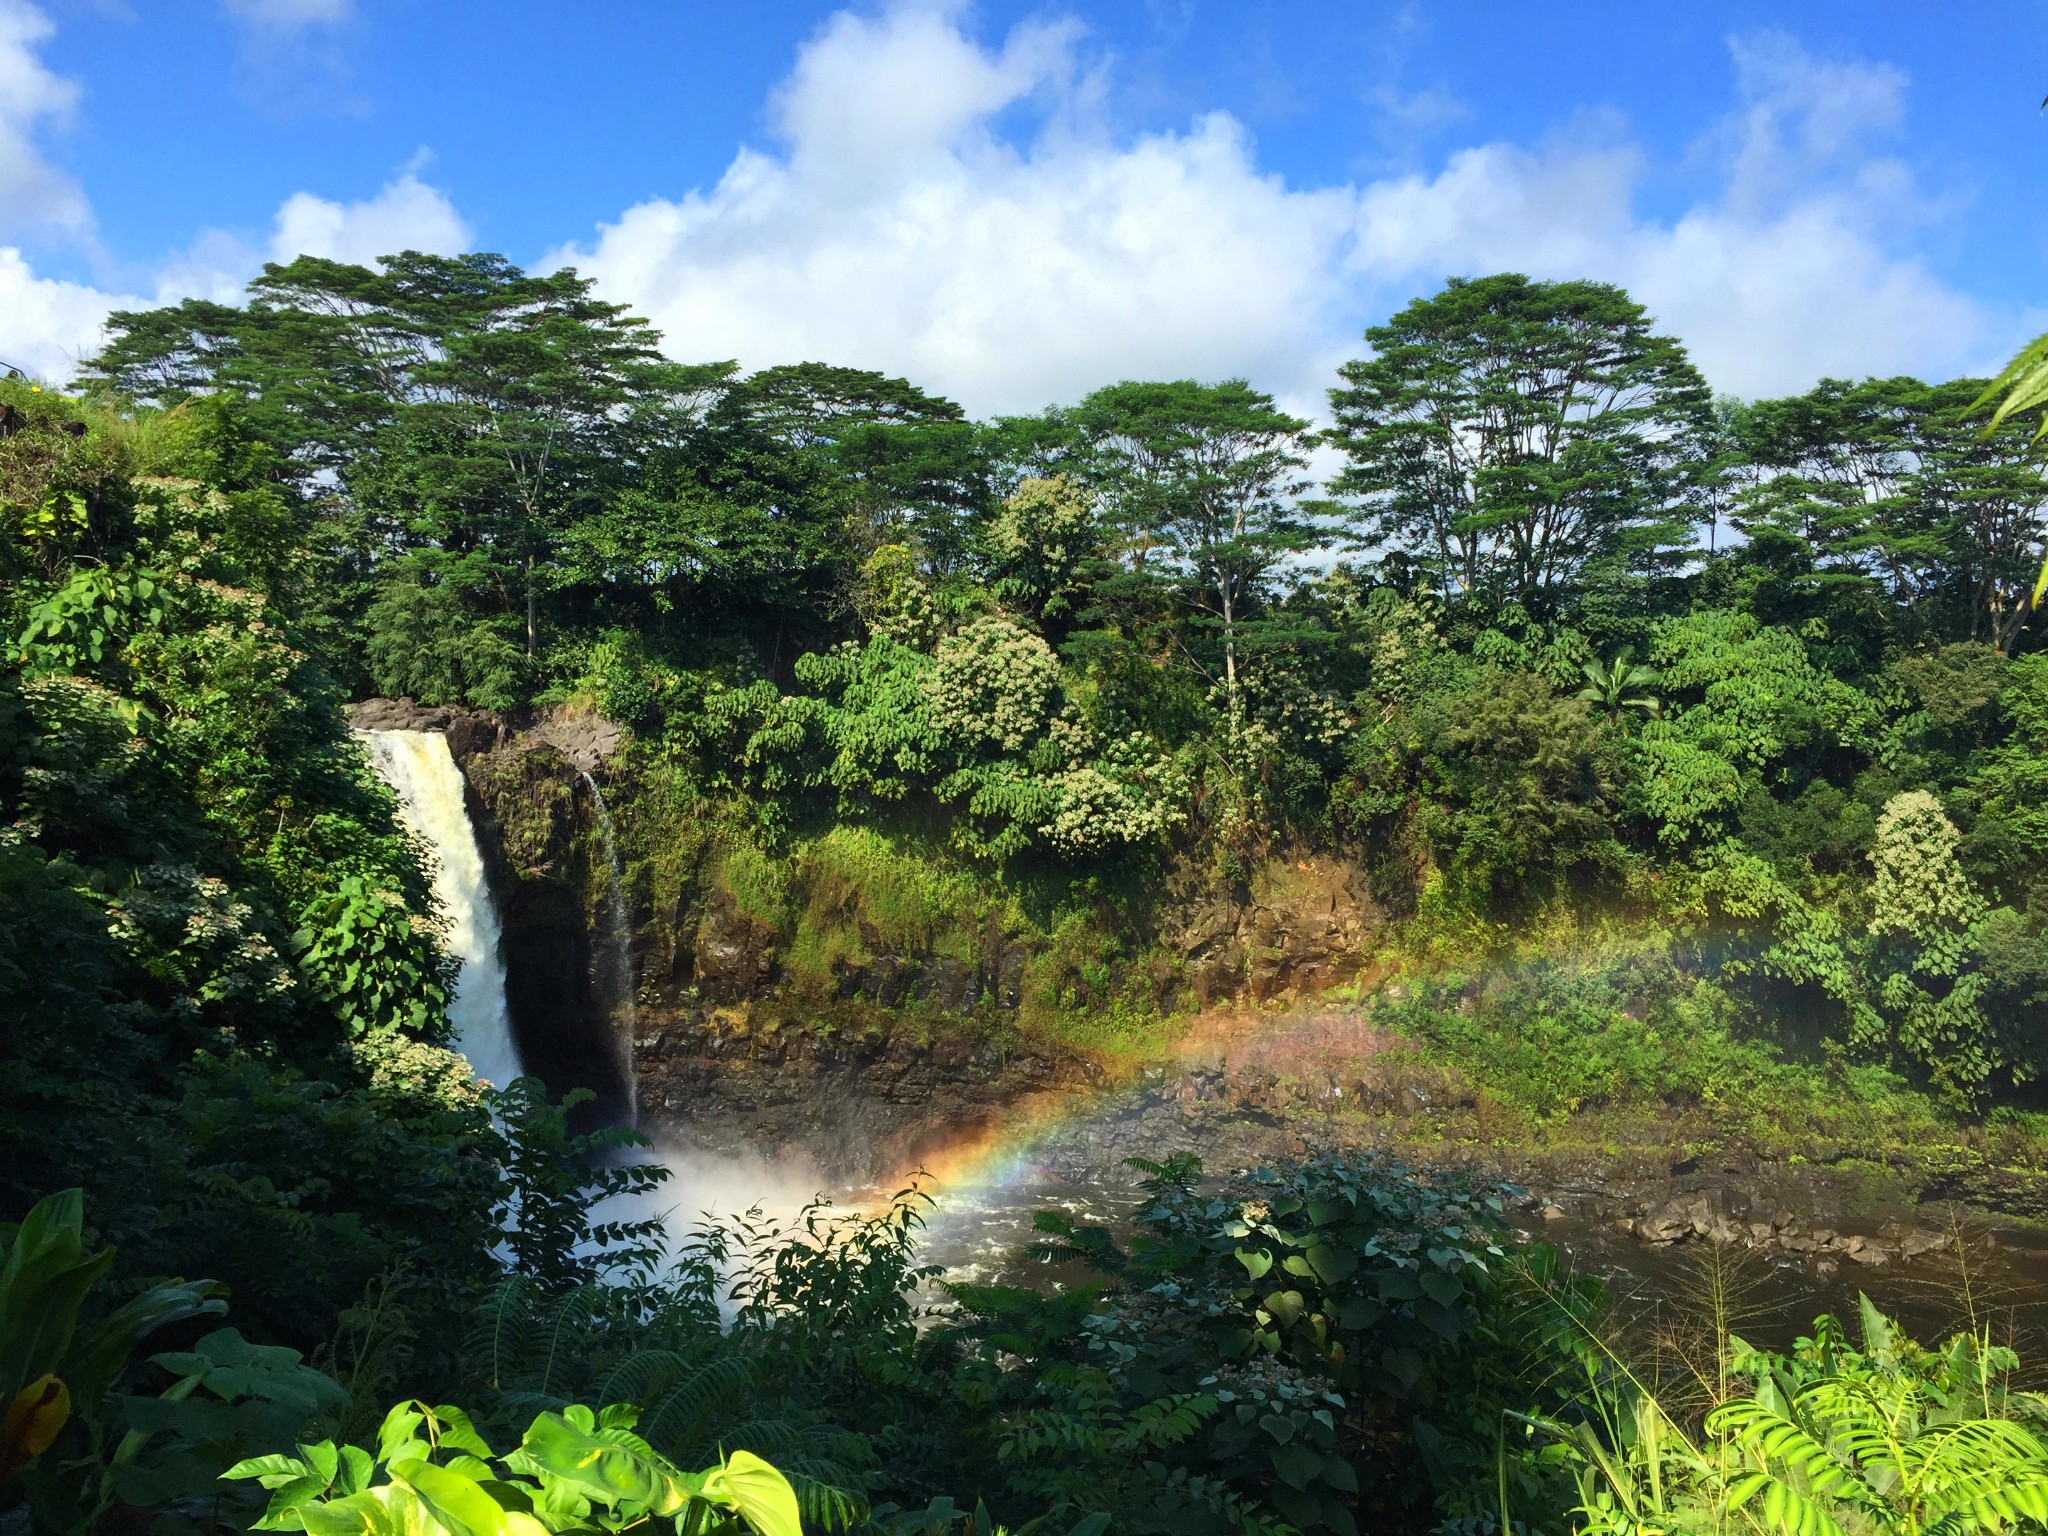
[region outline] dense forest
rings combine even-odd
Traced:
[[[919,907],[1001,906],[1033,951],[1013,1020],[1114,1065],[1205,1000],[1158,930],[1169,893],[1240,891],[1298,852],[1338,853],[1365,872],[1390,956],[1423,980],[1494,971],[1478,1017],[1422,983],[1394,1020],[1530,1117],[1627,1101],[1922,1124],[2035,1152],[2048,1016],[2048,653],[2036,614],[2048,499],[2032,421],[1988,422],[1983,380],[1835,379],[1786,400],[1721,399],[1638,303],[1600,282],[1458,279],[1367,331],[1318,428],[1245,381],[1122,381],[1036,415],[980,421],[910,382],[838,365],[681,364],[577,275],[406,253],[371,269],[311,258],[265,269],[246,299],[120,314],[74,386],[0,381],[0,1218],[19,1222],[0,1295],[22,1317],[31,1239],[71,1248],[72,1312],[151,1299],[181,1351],[104,1370],[41,1444],[10,1410],[4,1497],[38,1530],[247,1528],[263,1501],[214,1479],[241,1457],[311,1445],[265,1487],[309,1485],[264,1528],[371,1529],[339,1505],[369,1485],[314,1436],[370,1438],[388,1400],[456,1398],[476,1416],[386,1423],[380,1463],[404,1469],[448,1447],[499,1503],[433,1518],[463,1536],[544,1510],[549,1529],[620,1528],[685,1506],[647,1480],[562,1492],[543,1436],[617,1434],[665,1466],[757,1451],[791,1474],[808,1524],[845,1529],[1066,1531],[1639,1530],[1728,1516],[1810,1536],[1837,1515],[1892,1530],[2048,1519],[2048,1472],[1999,1350],[1920,1351],[1873,1311],[1780,1357],[1728,1345],[1703,1418],[1652,1396],[1601,1339],[1599,1287],[1501,1238],[1501,1193],[1481,1181],[1318,1151],[1223,1186],[1186,1159],[1155,1164],[1134,1238],[1047,1218],[1045,1243],[1097,1283],[1055,1294],[955,1285],[936,1312],[915,1245],[920,1199],[782,1234],[711,1230],[662,1259],[656,1225],[592,1215],[597,1196],[655,1185],[625,1130],[583,1130],[537,1081],[479,1086],[447,1046],[451,980],[422,854],[347,728],[344,705],[377,694],[521,717],[583,710],[624,726],[648,828],[685,824],[727,892],[783,923],[806,870]],[[1834,1434],[1863,1382],[1995,1429],[1945,1454],[2010,1505],[1899,1504],[1879,1472],[1820,1477],[1774,1423]],[[679,1530],[774,1518],[714,1484],[691,1488]],[[68,1346],[0,1349],[0,1392],[27,1392]],[[518,1438],[527,1445],[494,1474],[463,1437]]]

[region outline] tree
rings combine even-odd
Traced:
[[[1956,603],[1968,606],[1970,639],[1986,638],[1998,651],[2010,654],[2040,603],[2040,588],[2034,585],[2037,555],[2048,561],[2048,481],[2043,478],[2041,448],[2019,423],[2006,422],[1981,431],[1973,418],[1976,381],[1963,379],[1930,388],[1921,449],[1922,470],[1917,488],[1925,520],[1941,540],[1945,575]]]
[[[829,470],[833,493],[856,553],[864,555],[882,544],[912,537],[935,568],[947,568],[963,557],[966,517],[979,511],[989,496],[987,467],[977,431],[958,404],[877,372],[815,363],[770,367],[735,383],[711,411],[711,426],[725,431],[743,427]]]
[[[1567,609],[1596,571],[1658,571],[1691,541],[1695,494],[1713,424],[1711,396],[1677,340],[1654,333],[1647,313],[1617,286],[1588,282],[1535,282],[1518,274],[1453,280],[1434,298],[1416,300],[1386,323],[1365,332],[1375,356],[1343,365],[1344,387],[1330,391],[1336,427],[1325,437],[1351,459],[1331,489],[1357,500],[1365,540],[1430,564],[1444,589],[1490,603],[1519,602],[1540,618]]]
[[[1982,432],[1970,413],[1980,390],[1971,379],[1933,386],[1901,377],[1860,381],[1826,380],[1803,396],[1758,402],[1735,411],[1733,431],[1750,471],[1750,484],[1737,496],[1736,523],[1752,540],[1796,538],[1811,550],[1811,588],[1864,588],[1880,594],[1924,629],[1987,638],[2003,652],[2017,640],[2033,610],[2028,595],[2036,550],[2048,535],[2048,484],[2040,474],[2040,454],[2017,423]]]
[[[541,278],[488,253],[449,258],[407,251],[368,267],[309,257],[265,267],[244,310],[190,302],[173,310],[117,314],[110,319],[111,342],[92,367],[111,386],[169,402],[196,394],[231,393],[249,399],[258,426],[289,455],[298,481],[364,517],[354,534],[358,556],[380,579],[395,575],[419,585],[448,584],[469,603],[520,617],[528,661],[539,649],[540,607],[568,528],[599,506],[607,479],[633,467],[622,429],[635,404],[694,383],[659,362],[646,322],[591,296],[592,282],[567,269]],[[414,551],[433,552],[430,574],[405,569]]]
[[[1970,408],[1973,412],[1998,402],[1985,431],[1995,431],[2013,417],[2048,405],[2048,334],[2029,343],[1980,393]],[[2030,595],[2029,610],[2038,609],[2048,591],[2048,547],[2044,547],[2040,569]],[[2032,437],[2037,444],[2048,432],[2048,409],[2044,409],[2041,424]]]
[[[1240,643],[1265,584],[1288,556],[1316,546],[1326,534],[1318,519],[1300,505],[1309,425],[1276,409],[1271,397],[1236,379],[1210,385],[1186,380],[1160,383],[1126,382],[1095,391],[1070,412],[1088,477],[1103,498],[1125,542],[1126,558],[1137,566],[1184,580],[1192,603],[1219,627],[1222,645],[1222,679],[1233,742],[1243,733]]]
[[[1662,675],[1652,666],[1632,662],[1632,649],[1624,646],[1606,665],[1591,660],[1581,666],[1588,685],[1579,690],[1577,697],[1592,704],[1612,723],[1626,710],[1633,709],[1653,718],[1661,712],[1661,703],[1655,696],[1635,691],[1654,686]]]

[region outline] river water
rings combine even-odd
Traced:
[[[1983,1329],[2019,1350],[2028,1379],[2048,1383],[2048,1234],[1931,1209],[1916,1213],[1920,1224],[1953,1236],[1948,1250],[1871,1268],[1844,1261],[1823,1268],[1794,1255],[1712,1245],[1700,1239],[1652,1247],[1608,1221],[1575,1214],[1546,1218],[1532,1201],[1509,1212],[1510,1233],[1521,1242],[1552,1242],[1575,1268],[1599,1276],[1613,1294],[1616,1326],[1651,1333],[1695,1327],[1711,1315],[1717,1293],[1731,1329],[1759,1346],[1786,1348],[1823,1312],[1854,1319],[1860,1291],[1922,1341],[1942,1340],[1959,1329]],[[1137,1137],[1115,1134],[1143,1124],[1143,1106],[1123,1103],[1035,1138],[1028,1134],[942,1169],[930,1186],[935,1199],[923,1245],[927,1261],[945,1266],[946,1280],[1053,1288],[1087,1282],[1077,1266],[1048,1264],[1029,1256],[1037,1211],[1055,1209],[1126,1238],[1141,1200],[1140,1174],[1116,1157]]]

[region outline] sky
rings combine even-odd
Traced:
[[[0,361],[58,382],[97,347],[107,313],[197,295],[231,300],[264,263],[305,252],[365,262],[399,249],[497,251],[539,270],[571,264],[658,325],[672,356],[759,365],[814,359],[899,373],[980,413],[1037,409],[1123,377],[1243,377],[1314,414],[1339,362],[1364,352],[1363,331],[1450,277],[1504,270],[1621,283],[1688,347],[1715,389],[1748,397],[1797,391],[1825,376],[1983,372],[2048,324],[2047,0],[1798,0],[1529,4],[1524,0],[1077,0],[1064,4],[761,0],[578,5],[532,0],[0,0]]]

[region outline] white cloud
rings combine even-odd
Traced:
[[[287,261],[303,253],[363,264],[407,248],[453,255],[471,247],[473,232],[444,192],[419,180],[417,159],[370,198],[342,203],[301,190],[281,203],[268,238],[259,245],[222,230],[203,231],[186,251],[161,265],[147,284],[148,298],[36,273],[20,245],[0,245],[0,361],[58,381],[68,376],[77,361],[99,348],[104,320],[111,311],[196,297],[232,302],[265,260]],[[45,119],[63,119],[75,106],[79,87],[49,70],[36,50],[54,31],[47,18],[24,0],[0,0],[0,238],[41,225],[89,237],[92,211],[81,190],[42,161],[29,135]],[[228,8],[263,25],[288,26],[346,19],[353,0],[227,0]]]
[[[0,246],[0,362],[55,381],[68,377],[77,361],[99,349],[105,318],[114,310],[173,303],[191,296],[234,303],[265,260],[286,262],[303,253],[363,264],[407,248],[453,255],[471,247],[471,231],[446,195],[407,172],[392,180],[374,197],[351,203],[331,201],[300,191],[281,205],[267,241],[260,246],[216,230],[201,235],[188,250],[164,264],[152,275],[149,297],[111,292],[86,284],[37,276],[19,247]]]
[[[83,284],[36,277],[18,247],[0,247],[0,366],[22,369],[35,377],[57,380],[65,379],[79,359],[97,350],[104,318],[114,308],[132,307],[145,301],[130,296],[114,295]]]
[[[368,265],[407,248],[442,254],[456,254],[469,249],[473,233],[445,193],[420,181],[410,170],[385,185],[375,197],[351,203],[334,202],[301,190],[280,207],[267,248],[267,259],[284,263],[302,254]]]
[[[1992,314],[1913,258],[1910,233],[1942,210],[1882,148],[1903,119],[1906,78],[1890,67],[1816,60],[1777,33],[1732,42],[1733,105],[1693,146],[1690,169],[1711,189],[1688,207],[1654,218],[1638,206],[1649,161],[1620,119],[1590,113],[1538,144],[1483,143],[1451,152],[1434,172],[1307,189],[1261,170],[1250,135],[1229,114],[1207,114],[1179,131],[1118,138],[1103,124],[1107,69],[1086,59],[1072,23],[1026,23],[993,47],[967,36],[955,5],[904,2],[873,15],[837,14],[808,41],[770,102],[776,143],[739,150],[716,185],[631,207],[587,245],[555,251],[657,322],[679,357],[738,357],[749,365],[814,358],[900,372],[984,412],[1035,408],[1121,377],[1247,375],[1299,410],[1316,408],[1336,362],[1360,351],[1359,328],[1448,276],[1506,269],[1622,282],[1689,345],[1716,387],[1751,395],[1803,388],[1824,373],[1951,372],[1995,356],[2022,317]],[[229,299],[262,261],[309,253],[363,262],[405,247],[458,252],[474,235],[449,198],[408,168],[371,197],[348,203],[301,191],[284,201],[268,234],[253,241],[214,231],[140,284],[152,301],[37,276],[18,248],[0,248],[0,357],[56,373],[92,346],[108,309],[196,294]],[[84,195],[35,156],[30,130],[69,111],[77,91],[36,57],[49,23],[23,0],[0,0],[0,217],[23,210],[90,232]],[[278,25],[346,20],[347,0],[229,0],[240,12]]]
[[[1903,211],[1926,212],[1908,172],[1870,147],[1902,114],[1905,78],[1890,68],[1815,61],[1777,34],[1732,43],[1737,105],[1696,151],[1719,190],[1671,219],[1646,218],[1635,207],[1646,160],[1619,122],[1594,116],[1542,146],[1486,144],[1454,152],[1436,174],[1309,190],[1261,172],[1249,136],[1226,114],[1210,114],[1181,131],[1116,142],[1088,109],[1099,81],[1078,66],[1071,27],[1021,26],[997,49],[965,36],[953,7],[906,3],[871,17],[840,13],[809,40],[773,101],[778,150],[741,149],[715,187],[635,205],[588,244],[551,253],[595,275],[606,294],[650,314],[677,355],[764,363],[810,357],[901,372],[983,411],[1032,408],[1123,376],[1246,374],[1300,406],[1318,401],[1334,360],[1358,351],[1358,326],[1447,276],[1503,269],[1622,282],[1687,341],[1717,387],[1750,394],[1801,388],[1822,374],[1952,369],[1984,351],[1988,317],[1893,244]],[[997,133],[1028,102],[1040,123],[1019,145]]]
[[[63,121],[71,114],[78,96],[78,85],[49,71],[35,50],[54,30],[47,18],[26,0],[0,0],[0,237],[41,229],[87,235],[91,226],[90,208],[82,191],[73,180],[50,165],[38,151],[31,136],[44,121]]]

